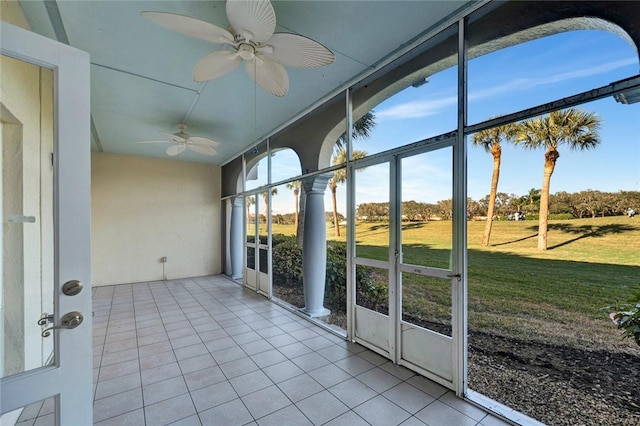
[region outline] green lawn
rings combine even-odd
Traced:
[[[630,342],[621,342],[616,330],[600,309],[604,306],[625,299],[640,288],[640,218],[608,217],[591,219],[550,221],[547,252],[537,251],[537,221],[494,222],[490,247],[480,247],[485,222],[468,222],[469,296],[469,328],[550,343],[568,343],[579,347],[635,350]],[[424,223],[403,223],[403,251],[405,263],[447,268],[450,261],[451,221],[432,221]],[[450,320],[450,286],[412,274],[403,274],[404,309],[427,322],[447,324]],[[386,259],[389,251],[388,226],[382,223],[358,223],[356,229],[357,255],[370,258]],[[294,234],[293,226],[273,225],[273,233]],[[327,239],[345,240],[346,229],[342,230],[342,237],[335,239],[333,226],[327,225]]]

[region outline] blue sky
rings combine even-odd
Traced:
[[[638,74],[638,55],[633,46],[617,36],[601,31],[582,31],[565,33],[522,44],[471,60],[469,64],[469,125],[494,116],[513,112],[611,83]],[[573,151],[563,148],[551,181],[551,192],[593,189],[605,191],[640,190],[640,104],[622,105],[610,97],[578,107],[599,114],[603,120],[600,146],[592,151]],[[456,126],[457,96],[457,68],[452,68],[432,76],[428,83],[416,89],[411,87],[375,107],[376,124],[371,139],[356,142],[354,147],[372,154],[454,130]],[[434,152],[403,161],[403,199],[430,202],[450,197],[450,150]],[[505,144],[498,191],[523,195],[531,188],[540,188],[542,180],[543,151],[528,151]],[[470,146],[468,158],[468,195],[477,200],[488,194],[493,164],[491,156],[480,148]],[[357,202],[388,201],[388,184],[380,176],[382,167],[370,167],[357,174]],[[294,155],[282,152],[273,157],[274,181],[299,174]],[[274,214],[294,211],[291,191],[281,188],[273,201]],[[344,213],[346,197],[344,186],[338,189],[338,210]],[[331,208],[327,189],[327,211]]]

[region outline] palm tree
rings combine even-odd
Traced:
[[[251,206],[255,204],[255,200],[254,196],[249,196],[245,198],[246,207],[247,209],[247,214],[249,218],[251,213]]]
[[[336,193],[338,184],[346,182],[346,168],[342,168],[334,171],[331,179],[329,183],[329,187],[332,195],[333,218],[336,236],[340,236],[340,230],[337,213],[337,204]],[[332,158],[332,164],[342,164],[346,162],[347,151],[343,148],[335,152]],[[355,160],[363,158],[367,155],[367,153],[359,150],[352,151],[352,159]]]
[[[491,234],[499,176],[502,150],[501,142],[505,142],[512,141],[515,135],[515,126],[510,123],[479,131],[473,135],[472,144],[482,147],[493,156],[493,161],[494,165],[489,200],[487,208],[487,218],[481,246],[488,246]]]
[[[265,220],[268,221],[269,215],[269,204],[268,191],[265,191],[261,193],[265,204]],[[272,196],[277,194],[277,192],[278,192],[276,187],[270,189],[270,191]]]
[[[293,181],[291,182],[286,184],[286,188],[293,190],[295,201],[295,226],[296,232],[297,232],[299,220],[299,199],[298,199],[300,191],[301,182],[299,181]]]
[[[550,180],[559,156],[558,147],[563,144],[574,150],[585,150],[594,148],[600,143],[599,130],[602,120],[599,115],[578,109],[571,108],[566,110],[554,111],[547,115],[526,120],[520,124],[516,142],[529,149],[546,148],[545,156],[543,180],[540,196],[539,225],[538,238],[538,250],[547,250],[547,231],[549,207],[549,198]]]
[[[365,114],[353,123],[352,140],[370,138],[372,128],[375,126],[375,115],[373,109]],[[333,214],[335,233],[336,236],[340,236],[340,229],[337,214],[337,203],[336,198],[337,184],[346,182],[346,168],[335,170],[332,178],[329,183],[332,194]],[[337,140],[334,146],[334,153],[331,161],[333,165],[345,163],[347,161],[346,142],[346,132],[344,132]],[[352,160],[363,158],[368,154],[364,151],[354,150],[352,153]]]
[[[526,210],[528,214],[529,213],[535,211],[535,207],[539,205],[540,197],[541,190],[539,189],[531,188],[528,192],[523,198],[526,200],[527,206]]]
[[[371,132],[376,123],[375,122],[375,112],[372,110],[363,115],[360,119],[356,120],[353,125],[352,139],[366,139],[371,136]],[[337,140],[334,146],[334,151],[337,151],[346,147],[346,130]]]

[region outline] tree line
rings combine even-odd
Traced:
[[[640,191],[629,191],[607,192],[589,189],[580,192],[570,193],[563,191],[549,195],[549,215],[564,215],[575,219],[626,215],[629,208],[640,211]],[[506,220],[508,216],[517,212],[522,212],[526,217],[538,219],[538,215],[540,200],[539,194],[541,190],[531,189],[528,194],[522,195],[504,193],[500,192],[496,194],[492,220]],[[432,203],[418,202],[413,200],[402,203],[402,211],[403,221],[452,220],[452,200],[448,199]],[[373,222],[389,220],[389,202],[377,202],[358,204],[356,214],[358,220]],[[479,200],[467,199],[467,220],[480,219],[486,219],[489,209],[489,194]]]
[[[603,193],[599,191],[581,191],[580,195],[559,193],[552,196],[550,192],[550,181],[560,155],[559,148],[565,146],[572,150],[586,150],[596,148],[601,142],[599,131],[602,120],[597,114],[573,108],[568,108],[515,123],[508,123],[476,132],[472,138],[472,143],[485,149],[493,158],[493,171],[489,195],[478,202],[468,199],[467,207],[471,217],[486,216],[486,223],[482,241],[482,246],[488,246],[494,219],[500,216],[504,209],[517,209],[518,217],[528,214],[535,215],[534,211],[538,211],[538,250],[547,250],[547,232],[549,215],[559,213],[570,214],[574,217],[621,214],[622,205],[627,203],[627,208],[638,205],[620,198],[622,193]],[[516,197],[498,192],[498,186],[503,142],[529,149],[544,149],[544,169],[541,189],[532,189],[527,195]],[[431,205],[423,205],[417,202],[407,202],[406,213],[403,205],[403,215],[421,220],[428,220],[433,216],[447,220],[452,216],[451,200],[443,200]],[[286,186],[295,193],[296,211],[294,218],[300,245],[302,236],[304,199],[305,195],[297,181]],[[367,220],[377,220],[388,217],[388,203],[365,203],[359,207],[358,216]],[[335,235],[340,236],[339,220],[336,205],[336,188],[346,181],[345,169],[337,169],[329,182],[332,198]],[[375,123],[375,115],[370,111],[354,123],[352,139],[367,139]],[[346,161],[345,132],[335,144],[332,165],[342,164]],[[366,152],[354,150],[352,159],[366,157]]]

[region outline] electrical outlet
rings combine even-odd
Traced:
[[[167,259],[168,260],[166,256],[161,258],[161,263],[167,263]]]

